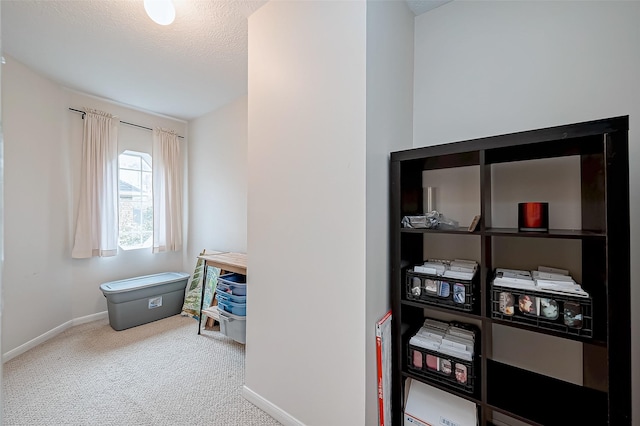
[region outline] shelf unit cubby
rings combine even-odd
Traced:
[[[390,157],[390,241],[392,324],[392,412],[394,425],[402,425],[405,384],[408,378],[420,381],[475,403],[478,409],[478,425],[493,425],[497,416],[511,418],[518,425],[592,424],[622,426],[631,424],[631,363],[628,115],[393,152]],[[567,269],[588,294],[589,329],[579,330],[529,318],[508,318],[495,314],[495,295],[492,285],[495,268],[533,270],[537,264]],[[480,338],[474,392],[464,392],[423,375],[417,375],[408,368],[408,341],[426,317],[447,318],[478,325]],[[463,311],[444,304],[425,303],[407,296],[406,271],[430,258],[458,258],[475,260],[479,266],[478,292],[471,310]],[[570,345],[571,353],[580,353],[573,376],[565,377],[549,368],[545,371],[526,359],[524,347],[535,337],[560,345]],[[526,201],[549,201],[549,230],[545,232],[521,232],[517,225],[517,203]],[[460,222],[460,227],[451,229],[417,229],[401,227],[403,217],[427,214],[427,195],[436,193],[435,210]],[[467,230],[472,218],[479,213],[481,221],[474,231]],[[553,346],[549,346],[548,358],[555,357]],[[504,344],[505,328],[511,340]],[[498,352],[509,347],[507,355]]]

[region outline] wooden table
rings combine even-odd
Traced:
[[[198,334],[201,334],[201,325],[203,314],[203,308],[205,291],[205,287],[207,280],[207,266],[213,266],[221,269],[221,274],[224,272],[232,272],[247,276],[247,258],[245,253],[229,252],[209,252],[197,257],[205,261],[205,266],[203,276],[200,304],[200,312],[199,319]]]

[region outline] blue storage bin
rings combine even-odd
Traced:
[[[246,316],[246,303],[237,303],[218,299],[218,308],[236,315],[241,316]]]
[[[235,273],[221,275],[218,279],[217,288],[221,289],[224,292],[229,292],[236,296],[246,296],[246,276],[241,274]]]
[[[216,296],[218,300],[229,301],[236,303],[246,303],[246,296],[242,296],[234,295],[230,292],[224,290],[217,286],[216,291]]]

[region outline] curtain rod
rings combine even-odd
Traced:
[[[151,131],[154,129],[143,126],[127,122],[123,121],[120,121],[120,123],[136,127],[144,129]],[[82,115],[83,120],[86,113],[85,111],[69,108],[69,110],[83,114]],[[180,138],[184,138],[185,137],[179,135],[176,137]]]

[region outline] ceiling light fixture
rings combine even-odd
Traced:
[[[155,22],[161,25],[169,25],[174,21],[175,17],[175,8],[173,4],[172,0],[144,0],[144,7],[146,12],[151,19]]]

